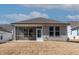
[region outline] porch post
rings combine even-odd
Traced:
[[[13,35],[13,40],[16,40],[16,30],[14,25],[13,30],[13,31],[14,37]]]
[[[44,30],[42,25],[42,38],[44,41],[44,37],[43,30]]]
[[[54,38],[55,36],[55,27],[57,26],[54,26]]]
[[[29,27],[28,29],[28,40],[29,38]]]

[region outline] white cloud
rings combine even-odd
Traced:
[[[8,14],[6,15],[2,15],[5,17],[9,19],[19,20],[24,19],[26,19],[28,17],[24,14]]]
[[[68,10],[79,10],[79,4],[24,4],[20,6],[29,7],[36,7],[48,9],[55,9],[55,8]]]
[[[28,16],[33,17],[41,17],[48,18],[48,15],[44,13],[37,12],[33,12]]]
[[[34,11],[34,12],[29,13],[31,14],[12,14],[0,15],[0,17],[6,18],[6,19],[14,21],[18,21],[25,20],[38,17],[48,18],[48,15],[47,14]]]
[[[70,21],[79,21],[79,15],[70,15],[68,16],[67,16]]]

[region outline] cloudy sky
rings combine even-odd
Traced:
[[[10,23],[18,21],[25,20],[37,17],[42,17],[56,20],[65,21],[63,22],[72,21],[79,21],[79,5],[77,4],[52,4],[48,5],[50,4],[42,5],[36,5],[38,4],[34,5],[29,4],[31,5],[24,4],[18,5],[13,4],[15,5],[11,4],[7,4],[9,5],[2,4],[4,5],[0,5],[0,24],[3,24]]]

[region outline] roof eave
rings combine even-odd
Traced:
[[[70,25],[70,23],[12,23],[12,25],[17,24],[61,24]]]

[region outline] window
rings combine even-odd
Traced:
[[[77,36],[79,36],[79,28],[77,31]]]
[[[60,28],[61,27],[57,26],[55,28],[55,36],[60,36]]]
[[[3,38],[2,34],[0,34],[0,40],[4,39]]]
[[[71,36],[72,34],[72,29],[71,31]]]
[[[49,28],[49,36],[54,36],[54,28],[55,27],[51,26]]]

